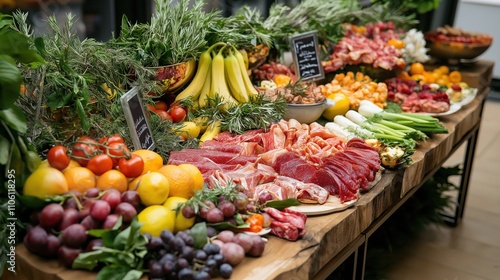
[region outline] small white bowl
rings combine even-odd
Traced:
[[[324,110],[336,104],[333,100],[327,98],[323,102],[311,104],[288,104],[287,110],[282,118],[285,120],[295,119],[301,123],[309,124],[318,120],[321,116]]]

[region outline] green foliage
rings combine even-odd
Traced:
[[[2,276],[8,260],[7,254],[10,250],[20,239],[24,230],[23,215],[25,208],[19,201],[19,194],[26,179],[29,175],[40,163],[40,159],[35,151],[28,143],[25,134],[28,129],[26,117],[22,111],[17,107],[15,103],[20,95],[20,90],[22,78],[21,73],[17,67],[17,63],[32,67],[37,67],[45,62],[31,47],[32,43],[28,37],[12,28],[13,20],[11,16],[0,13],[0,128],[0,175],[3,179],[0,188],[0,224],[6,225],[12,222],[9,218],[15,218],[15,235],[12,239],[11,228],[5,226],[0,229],[0,276]]]

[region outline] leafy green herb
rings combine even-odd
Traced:
[[[82,253],[76,258],[73,264],[73,269],[82,269],[93,270],[99,265],[104,265],[97,275],[97,279],[141,279],[144,258],[148,252],[146,246],[148,242],[147,238],[140,233],[141,224],[137,220],[135,216],[129,227],[124,230],[120,230],[121,219],[111,230],[92,230],[87,233],[103,239],[103,246],[95,248],[95,250],[90,252]]]
[[[119,39],[117,37],[116,43],[126,46],[134,50],[137,58],[146,66],[152,67],[166,65],[171,65],[187,61],[191,59],[197,59],[208,43],[205,38],[208,31],[207,27],[218,12],[212,12],[208,13],[204,11],[204,2],[200,0],[196,0],[192,6],[189,0],[182,0],[178,1],[168,0],[155,0],[155,12],[152,17],[150,23],[131,24],[125,16],[122,20],[122,28]]]
[[[189,231],[189,234],[193,237],[194,241],[194,248],[199,249],[203,248],[203,246],[208,242],[207,226],[205,222],[201,222],[193,225]]]

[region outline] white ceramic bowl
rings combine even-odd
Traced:
[[[318,120],[321,116],[324,110],[332,106],[336,103],[332,100],[327,98],[325,101],[319,103],[309,104],[288,104],[287,110],[282,118],[286,120],[294,119],[302,123],[309,124]]]

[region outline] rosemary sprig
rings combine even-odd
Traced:
[[[240,198],[241,198],[237,186],[233,181],[229,181],[226,185],[221,185],[218,181],[213,188],[204,188],[193,195],[186,203],[187,206],[192,206],[195,213],[199,213],[201,207],[206,207],[204,203],[206,201],[210,201],[217,205],[219,201],[219,197],[223,196],[225,200],[232,202]]]

